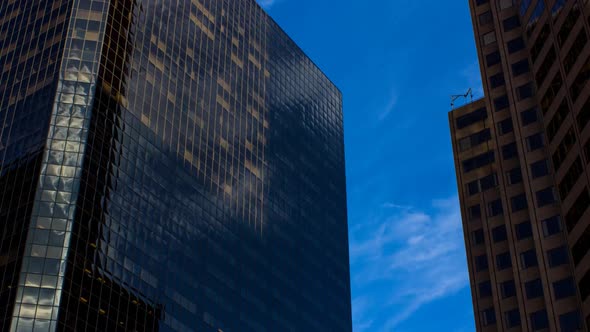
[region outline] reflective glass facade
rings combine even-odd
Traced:
[[[0,263],[2,330],[37,331],[352,331],[351,318],[341,93],[253,0],[108,0],[40,1],[5,1],[0,4],[0,124],[0,218],[2,235]],[[47,26],[47,38],[35,31]]]

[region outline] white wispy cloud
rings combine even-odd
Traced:
[[[381,121],[387,118],[394,110],[398,102],[398,94],[394,91],[390,96],[389,100],[387,104],[384,108],[379,114],[378,116],[378,120]]]
[[[352,278],[356,292],[353,304],[353,318],[356,330],[391,331],[424,305],[457,292],[469,284],[465,258],[459,206],[457,198],[433,201],[428,212],[390,203],[383,204],[378,213],[360,227],[351,230],[351,261],[353,274]],[[380,322],[376,327],[376,317],[381,317]],[[384,289],[390,293],[383,294]],[[382,314],[388,319],[382,319]]]

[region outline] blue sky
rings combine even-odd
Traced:
[[[354,331],[474,331],[474,325],[447,115],[450,95],[462,93],[470,87],[476,89],[476,97],[481,96],[481,85],[467,0],[259,0],[269,13],[338,86],[343,92],[344,106]]]

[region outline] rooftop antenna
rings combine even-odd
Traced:
[[[460,98],[467,98],[469,97],[470,102],[473,102],[473,95],[472,90],[470,87],[465,94],[455,95],[451,95],[451,109],[454,109],[455,105],[455,101]]]

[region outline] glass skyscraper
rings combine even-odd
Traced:
[[[352,331],[341,93],[254,0],[3,0],[0,5],[0,331]]]

